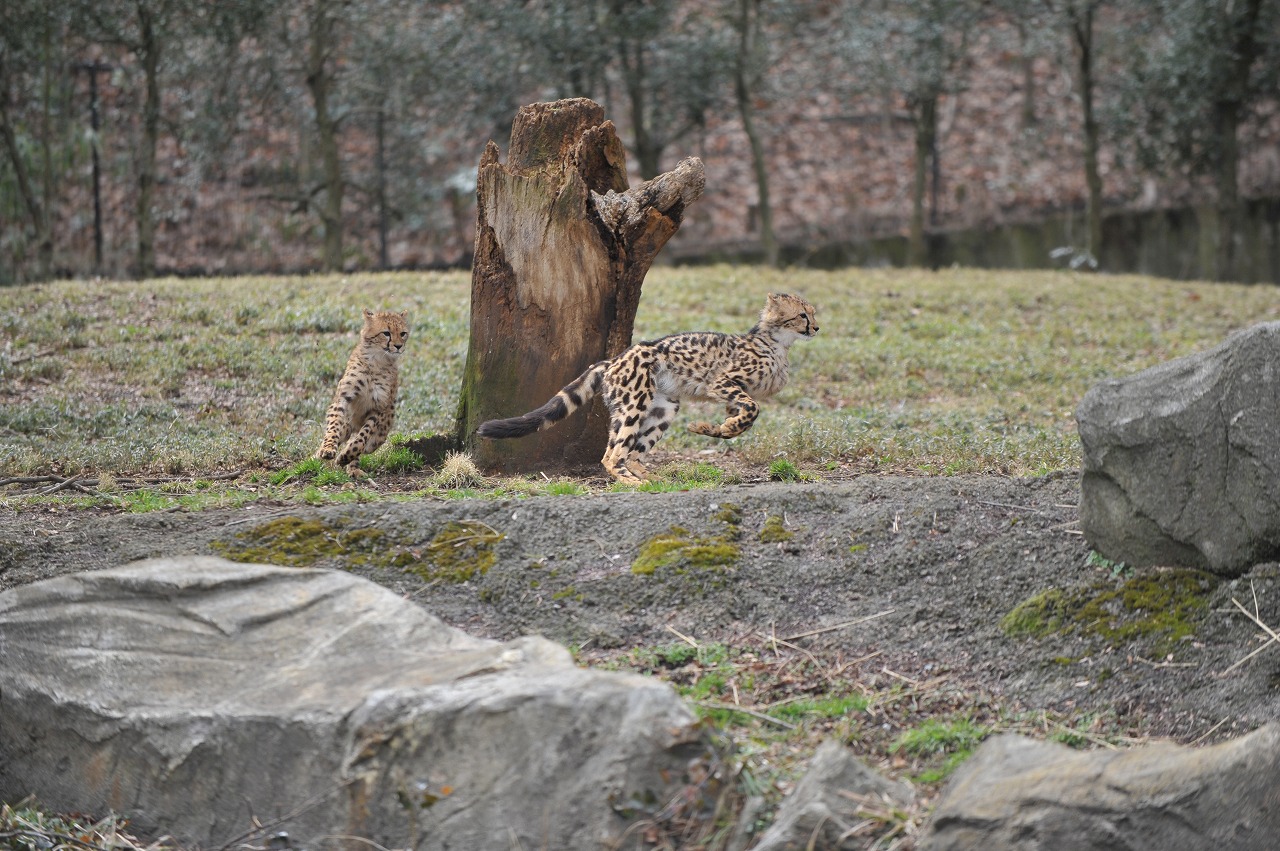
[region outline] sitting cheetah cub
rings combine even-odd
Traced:
[[[747,333],[688,332],[636,344],[611,360],[597,362],[538,409],[518,417],[486,421],[479,426],[476,434],[489,438],[515,438],[551,427],[598,394],[602,394],[610,415],[610,436],[602,463],[606,471],[620,482],[638,483],[647,479],[649,473],[638,458],[653,447],[669,428],[683,400],[724,402],[728,416],[722,424],[690,423],[689,431],[713,437],[733,438],[750,428],[760,411],[757,402],[778,392],[788,381],[788,349],[799,337],[812,337],[818,330],[815,307],[799,296],[771,293],[756,325]]]
[[[353,349],[327,412],[324,437],[315,457],[326,460],[333,459],[351,475],[362,476],[358,463],[361,455],[372,453],[386,440],[392,424],[398,387],[397,363],[408,337],[407,312],[375,312],[365,309],[360,342]]]

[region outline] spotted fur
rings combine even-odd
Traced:
[[[727,417],[723,423],[694,422],[687,427],[693,432],[719,438],[734,438],[749,429],[759,414],[758,401],[776,393],[788,382],[788,351],[795,340],[817,334],[816,309],[801,297],[786,294],[770,294],[758,322],[748,333],[732,335],[713,332],[688,332],[634,345],[613,359],[595,363],[541,407],[519,417],[482,422],[476,434],[495,439],[520,437],[551,427],[598,394],[602,395],[610,414],[610,437],[602,463],[607,473],[621,482],[646,481],[649,472],[638,460],[668,431],[683,401],[717,401],[726,405]]]
[[[353,349],[327,412],[324,437],[316,456],[325,460],[333,460],[353,475],[360,475],[358,463],[361,455],[372,453],[386,440],[392,426],[398,386],[398,361],[408,338],[407,312],[375,312],[365,309],[360,341]]]

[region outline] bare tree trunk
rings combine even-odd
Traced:
[[[388,234],[389,230],[389,217],[386,187],[385,126],[385,111],[380,105],[376,115],[376,124],[375,197],[378,213],[379,268],[385,270],[389,268]]]
[[[1019,19],[1017,26],[1021,55],[1019,60],[1022,74],[1022,93],[1020,127],[1025,131],[1037,125],[1036,104],[1035,54],[1029,45],[1029,36],[1023,22]]]
[[[646,60],[644,44],[622,37],[619,44],[619,53],[623,69],[624,87],[627,94],[634,137],[633,147],[635,151],[641,178],[649,179],[657,175],[661,156],[661,147],[650,133],[645,92]]]
[[[42,204],[30,177],[26,162],[10,116],[9,103],[9,89],[4,62],[4,57],[0,54],[0,137],[3,141],[16,180],[19,196],[26,209],[36,236],[38,256],[38,280],[47,280],[51,277],[52,257],[52,237],[48,211],[48,199]],[[48,143],[47,137],[44,143],[47,151]]]
[[[324,229],[323,264],[326,271],[341,271],[343,264],[342,202],[344,189],[338,141],[337,121],[330,115],[328,97],[332,78],[328,66],[328,54],[333,45],[334,20],[327,3],[322,1],[317,6],[310,25],[306,81],[313,100],[318,145],[320,149],[324,198],[319,210]]]
[[[759,0],[741,0],[739,27],[739,49],[735,64],[735,91],[738,108],[751,149],[753,168],[756,180],[761,231],[761,244],[764,254],[764,262],[771,266],[777,266],[779,262],[779,249],[773,227],[767,168],[763,147],[759,132],[755,125],[749,66],[751,59],[759,49]]]
[[[925,218],[924,199],[929,173],[929,165],[935,146],[937,127],[937,94],[921,97],[914,106],[915,132],[915,170],[909,238],[909,264],[915,266],[925,266],[929,262],[924,230]]]
[[[624,147],[598,104],[584,98],[523,106],[514,121],[507,165],[499,164],[497,144],[490,141],[479,163],[477,186],[477,214],[471,302],[471,337],[457,420],[459,438],[483,468],[507,473],[597,466],[605,446],[607,421],[599,404],[545,432],[510,441],[475,440],[474,431],[481,421],[518,415],[540,406],[595,361],[616,355],[629,346],[643,279],[659,250],[677,230],[686,207],[701,195],[705,179],[701,160],[686,158],[674,170],[628,190]]]
[[[1072,40],[1077,66],[1077,83],[1081,100],[1084,140],[1084,163],[1087,192],[1087,250],[1094,261],[1099,261],[1102,245],[1102,182],[1098,164],[1099,130],[1094,110],[1093,43],[1093,20],[1096,4],[1090,3],[1080,10],[1070,7]]]
[[[143,133],[138,165],[138,194],[136,210],[137,244],[136,275],[141,278],[149,278],[155,275],[155,220],[153,208],[155,195],[161,102],[159,79],[159,67],[161,43],[156,33],[151,9],[145,4],[139,4],[139,51],[145,79],[145,97],[143,109]]]
[[[1236,247],[1242,216],[1238,179],[1240,153],[1238,135],[1241,117],[1248,99],[1250,69],[1260,50],[1257,31],[1262,0],[1247,0],[1238,21],[1232,22],[1236,38],[1230,46],[1234,72],[1231,76],[1233,83],[1225,95],[1219,100],[1214,109],[1215,133],[1218,143],[1213,175],[1216,189],[1218,213],[1214,266],[1211,277],[1220,280],[1234,280],[1238,278]]]

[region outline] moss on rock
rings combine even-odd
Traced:
[[[661,568],[672,567],[682,571],[695,570],[722,570],[737,563],[740,557],[740,547],[726,535],[707,537],[694,536],[686,528],[673,526],[665,533],[655,536],[643,544],[631,568],[632,573],[638,575],[651,575]]]
[[[497,556],[493,546],[505,537],[487,524],[477,521],[449,521],[422,550],[420,559],[406,566],[406,570],[415,574],[428,581],[440,581],[456,583],[466,582],[477,576],[482,576],[495,564]]]
[[[778,543],[788,541],[794,538],[795,533],[787,529],[784,524],[784,520],[781,516],[769,515],[766,520],[758,536],[761,543]]]
[[[1118,583],[1104,580],[1076,589],[1050,589],[1033,596],[1010,611],[1001,621],[1002,632],[1013,638],[1074,634],[1097,639],[1114,648],[1122,648],[1133,643],[1141,644],[1153,655],[1162,656],[1172,651],[1181,640],[1194,634],[1199,621],[1208,608],[1210,595],[1219,580],[1211,574],[1193,569],[1177,569],[1139,573]]]
[[[349,563],[367,563],[379,555],[385,555],[389,545],[384,532],[371,528],[344,529],[313,518],[309,519],[296,516],[285,516],[269,521],[237,534],[234,541],[212,541],[209,547],[232,561],[302,567],[309,566],[323,559],[341,559]]]

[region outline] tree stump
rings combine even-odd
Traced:
[[[513,126],[507,164],[500,164],[497,144],[489,140],[478,167],[477,214],[471,297],[470,342],[457,418],[458,437],[482,468],[493,472],[574,471],[599,463],[607,439],[607,417],[598,401],[549,430],[513,441],[477,440],[474,429],[485,420],[519,415],[538,407],[596,361],[616,355],[629,347],[643,280],[657,253],[680,226],[685,208],[700,196],[705,183],[703,164],[696,158],[686,158],[673,170],[628,190],[625,149],[597,103],[580,98],[521,107]]]

